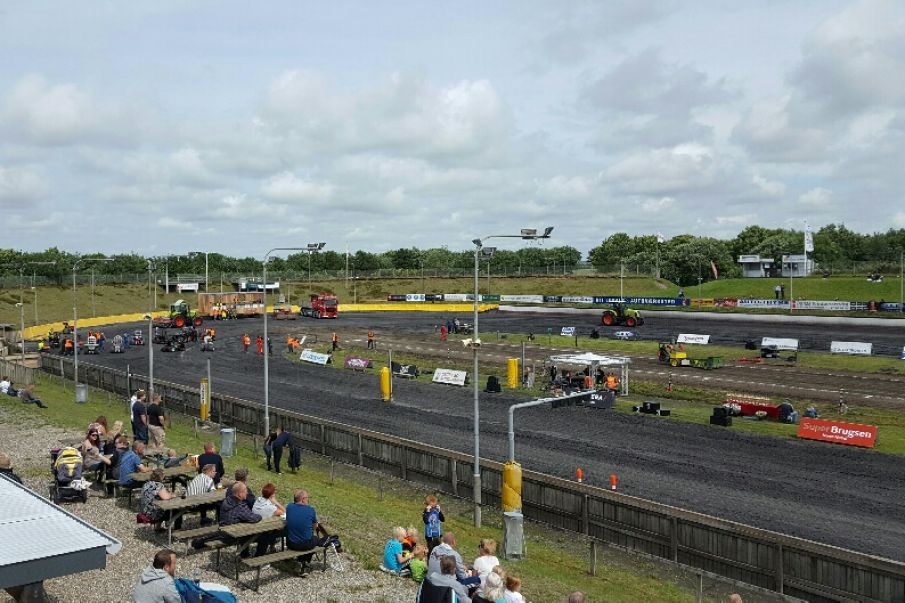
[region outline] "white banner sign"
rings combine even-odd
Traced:
[[[407,302],[425,302],[425,294],[406,294],[405,297]]]
[[[679,334],[677,338],[677,343],[700,344],[709,344],[710,339],[711,335],[691,334]]]
[[[795,304],[796,309],[803,310],[814,310],[837,311],[849,311],[853,308],[851,302],[845,301],[831,301],[809,300],[798,300]]]
[[[176,287],[177,292],[199,292],[199,283],[184,283],[182,284],[177,284]]]
[[[788,309],[790,301],[786,300],[754,299],[738,299],[737,303],[737,307],[742,308],[777,308]]]
[[[451,385],[464,386],[466,383],[467,372],[451,369],[437,368],[433,374],[432,381],[435,383],[449,384]]]
[[[460,294],[444,294],[443,299],[446,302],[464,302],[472,299],[474,295]]]
[[[300,356],[300,360],[322,365],[326,365],[331,359],[331,355],[327,354],[319,353],[309,349],[304,349]]]
[[[533,303],[543,303],[543,295],[501,295],[501,301],[506,302]]]
[[[561,336],[567,336],[571,337],[575,335],[575,333],[576,327],[572,326],[570,327],[562,327],[561,330]]]
[[[593,296],[562,296],[562,303],[586,303],[590,304],[593,303]]]
[[[863,355],[872,355],[872,343],[837,341],[832,341],[830,349],[831,353]]]
[[[778,350],[788,350],[797,351],[799,346],[799,339],[777,338],[763,337],[761,347],[763,348],[774,347]]]

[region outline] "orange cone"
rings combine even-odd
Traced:
[[[610,479],[610,483],[611,489],[612,491],[616,491],[617,487],[617,478],[616,474],[611,474]]]
[[[583,479],[583,472],[582,470],[579,466],[576,470],[576,476],[578,483],[582,483]]]

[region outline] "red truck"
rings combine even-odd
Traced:
[[[331,294],[324,293],[320,294],[311,294],[309,303],[301,306],[300,311],[300,315],[304,317],[325,318],[337,318],[338,314],[338,302],[336,296]]]

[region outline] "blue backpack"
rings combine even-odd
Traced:
[[[436,507],[432,507],[428,515],[425,527],[425,534],[426,538],[440,538],[442,535],[442,531],[440,517],[440,510]]]
[[[236,598],[231,592],[217,591],[207,591],[201,588],[191,580],[183,578],[179,578],[174,581],[183,603],[238,603]]]

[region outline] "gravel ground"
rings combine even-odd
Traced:
[[[731,430],[583,408],[550,409],[545,407],[522,410],[517,416],[517,457],[525,468],[568,478],[581,466],[589,483],[607,487],[609,474],[617,473],[622,491],[636,496],[804,538],[905,561],[905,526],[904,465],[899,457],[842,446],[741,433]],[[289,362],[276,354],[270,364],[270,404],[468,453],[473,452],[471,390],[417,382],[395,381],[395,405],[380,404],[376,376]],[[210,357],[214,390],[250,400],[261,399],[263,358],[241,352],[241,333],[261,333],[261,321],[250,319],[218,323],[217,351],[209,355],[191,347],[183,353],[155,354],[155,373],[158,378],[196,386]],[[336,321],[301,320],[270,323],[275,351],[282,350],[286,332],[302,333],[333,328],[360,336],[371,320],[379,326],[378,336],[389,331],[430,333],[442,315],[393,313],[389,315],[348,315]],[[481,452],[484,457],[504,462],[507,456],[507,406],[524,399],[505,392],[481,397]],[[132,348],[123,355],[102,354],[85,360],[147,374],[147,350]],[[501,330],[513,331],[524,328],[528,319],[516,316],[510,329],[502,315],[481,318],[486,329],[496,322]],[[542,316],[535,320],[557,321],[561,318]],[[383,352],[370,355],[383,360]]]
[[[362,565],[345,552],[339,559],[328,555],[330,569],[323,573],[316,563],[313,571],[304,577],[290,576],[289,572],[276,569],[262,571],[259,594],[241,587],[235,588],[232,580],[219,575],[214,570],[213,555],[196,552],[185,558],[182,546],[178,546],[177,575],[188,578],[196,567],[202,569],[202,581],[216,582],[230,586],[242,602],[288,601],[373,602],[394,602],[414,600],[415,587],[411,581],[364,569]],[[128,601],[133,587],[141,571],[150,561],[156,551],[165,546],[165,536],[154,533],[150,526],[135,524],[135,513],[93,492],[88,504],[64,503],[66,509],[121,541],[124,547],[116,556],[108,557],[106,569],[84,573],[74,577],[81,591],[77,598],[88,603],[107,601]],[[44,425],[39,418],[23,421],[18,413],[13,417],[7,409],[0,407],[0,449],[11,456],[14,468],[30,488],[46,496],[49,477],[47,449],[79,438],[81,434]],[[72,592],[73,580],[70,576],[46,581],[45,586],[52,601],[61,603],[76,600]],[[5,603],[13,600],[0,590],[0,602]],[[227,575],[234,566],[224,563],[221,568]],[[253,579],[253,572],[247,572],[242,576],[246,581]]]

